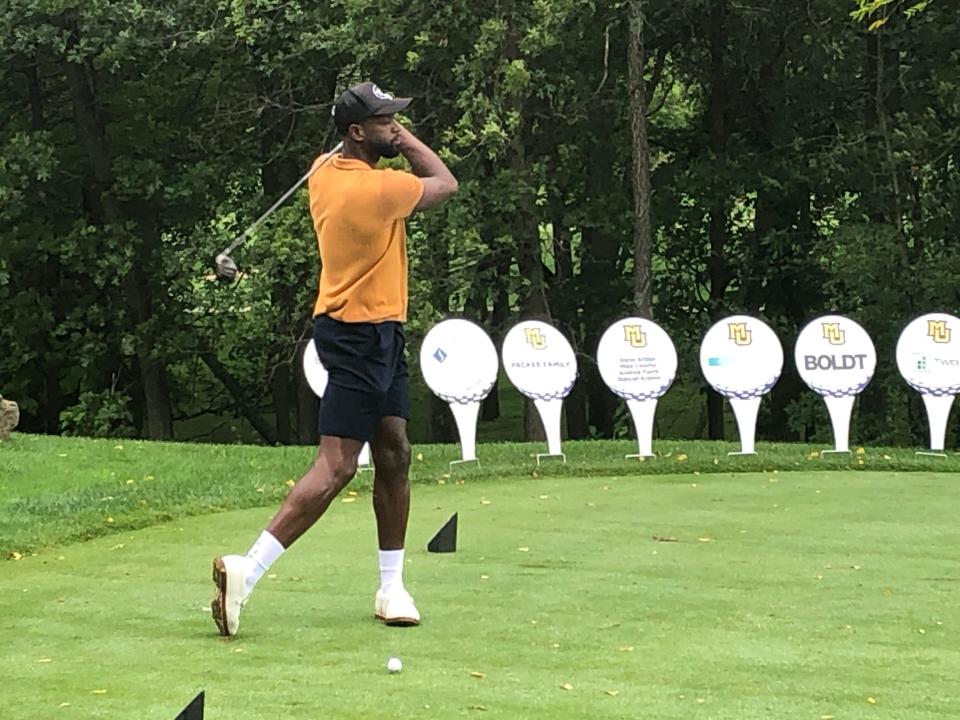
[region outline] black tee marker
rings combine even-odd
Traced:
[[[428,543],[427,548],[429,552],[440,553],[456,552],[458,515],[455,512],[446,523]]]

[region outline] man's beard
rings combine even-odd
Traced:
[[[380,157],[388,159],[396,158],[400,153],[400,151],[392,141],[378,141],[372,144],[372,148]]]

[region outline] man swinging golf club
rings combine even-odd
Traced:
[[[388,625],[418,625],[421,617],[402,581],[404,545],[409,508],[408,377],[403,326],[407,316],[407,261],[405,219],[414,212],[438,206],[457,192],[458,182],[437,155],[394,119],[412,100],[394,97],[367,81],[344,91],[333,108],[333,121],[343,140],[342,153],[329,158],[309,179],[310,208],[317,235],[321,264],[318,296],[314,311],[314,340],[321,361],[330,374],[321,407],[319,451],[314,464],[293,488],[273,519],[246,555],[226,555],[214,559],[213,574],[216,591],[211,610],[221,635],[232,636],[238,631],[240,613],[255,584],[290,545],[315,523],[357,472],[358,456],[364,443],[370,442],[375,468],[373,502],[379,539],[380,585],[375,601],[375,616]],[[393,158],[401,154],[409,161],[412,173],[376,167],[380,158]]]

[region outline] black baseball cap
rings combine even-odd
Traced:
[[[358,123],[371,116],[393,114],[404,110],[411,102],[413,98],[398,98],[389,93],[382,90],[372,82],[365,82],[350,88],[344,92],[333,106],[332,113],[335,125],[340,132],[344,133],[351,124]]]

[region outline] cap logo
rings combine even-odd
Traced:
[[[389,93],[383,91],[375,84],[373,84],[371,90],[374,96],[381,100],[393,100],[394,96]]]

